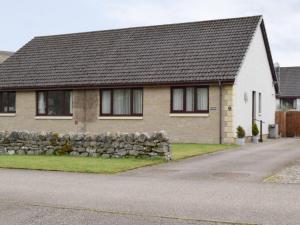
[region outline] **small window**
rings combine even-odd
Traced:
[[[72,111],[72,91],[38,91],[37,94],[37,115],[54,116],[71,116],[73,112]]]
[[[262,95],[263,94],[259,93],[259,113],[262,113]]]
[[[208,110],[209,104],[209,88],[207,87],[175,87],[171,89],[171,112],[176,113],[206,113],[210,110]]]
[[[141,89],[135,88],[133,89],[102,89],[100,92],[101,97],[100,110],[100,114],[106,116],[142,116],[143,112],[143,90]]]
[[[289,98],[285,98],[280,100],[281,104],[281,108],[287,110],[296,109],[297,105],[296,106],[297,102],[297,99]]]
[[[16,92],[8,91],[10,92],[0,92],[0,113],[15,113],[16,111],[15,103],[16,101]]]

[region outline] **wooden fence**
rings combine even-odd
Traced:
[[[291,137],[300,136],[300,112],[292,111],[288,111],[290,112],[276,112],[276,124],[280,125],[279,126],[279,134],[283,137]]]

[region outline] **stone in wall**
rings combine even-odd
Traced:
[[[169,140],[164,131],[155,132],[150,135],[146,133],[112,133],[98,134],[94,135],[81,133],[71,134],[59,134],[54,132],[42,133],[37,133],[22,131],[14,131],[12,132],[0,132],[0,154],[8,154],[12,155],[16,154],[25,155],[66,155],[88,157],[101,157],[108,158],[113,157],[118,158],[131,156],[132,157],[163,157],[169,161],[171,158],[171,150]]]

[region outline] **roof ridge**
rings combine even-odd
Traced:
[[[77,32],[61,34],[47,35],[36,36],[33,38],[47,38],[51,37],[68,36],[84,34],[96,33],[114,31],[120,31],[124,30],[137,29],[137,28],[142,29],[144,28],[165,27],[177,25],[185,25],[192,24],[205,23],[209,22],[220,21],[220,22],[234,20],[252,18],[261,18],[264,16],[260,15],[252,15],[254,16],[235,17],[219,19],[213,19],[207,20],[195,21],[176,23],[170,23],[164,24],[150,25],[142,26],[126,27],[122,28],[108,29],[93,31],[89,31]]]
[[[0,50],[0,53],[10,54],[14,54],[14,52],[8,51],[4,51]]]

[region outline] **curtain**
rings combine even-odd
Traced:
[[[102,104],[101,109],[102,107],[102,113],[105,114],[110,114],[111,112],[111,91],[109,90],[103,90],[101,94],[102,96]]]
[[[142,103],[143,93],[141,89],[136,89],[138,90],[133,90],[133,114],[142,114]]]
[[[178,111],[184,110],[183,109],[183,89],[180,89],[176,88],[178,89],[173,89],[173,110]]]
[[[69,113],[72,114],[73,114],[73,98],[72,91],[70,91],[69,94],[69,105],[70,109],[69,107]]]
[[[194,111],[194,88],[186,88],[186,111]]]
[[[64,95],[65,99],[64,101],[65,107],[64,105],[65,109],[65,113],[64,111],[63,114],[67,114],[66,115],[74,113],[71,111],[73,111],[72,108],[72,91],[65,91],[65,97]]]
[[[38,95],[38,113],[41,114],[45,114],[46,110],[45,97],[45,96],[44,92],[39,92]]]
[[[208,89],[206,88],[197,88],[197,109],[200,110],[208,110]]]
[[[130,89],[116,89],[115,91],[114,89],[113,100],[113,114],[116,115],[129,115],[130,113]]]
[[[8,92],[3,92],[2,95],[2,103],[4,110],[4,112],[8,112]]]
[[[8,111],[10,112],[15,111],[15,107],[16,93],[14,92],[8,92]]]

